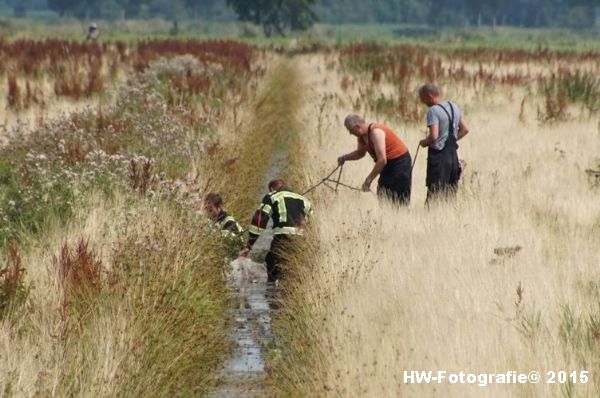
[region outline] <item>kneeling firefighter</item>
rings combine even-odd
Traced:
[[[248,255],[257,239],[266,228],[268,221],[272,219],[273,240],[265,260],[267,265],[268,281],[272,282],[282,279],[283,275],[280,265],[283,256],[294,244],[294,236],[303,234],[302,228],[305,218],[310,215],[312,208],[310,201],[303,196],[290,190],[282,179],[276,179],[269,182],[268,186],[269,192],[263,199],[253,216],[249,230],[249,236],[246,248],[240,253],[243,257]]]

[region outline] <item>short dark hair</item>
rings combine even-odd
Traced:
[[[271,190],[271,189],[276,190],[285,185],[285,184],[284,180],[280,179],[272,179],[268,184],[268,189]]]
[[[223,202],[222,198],[219,194],[211,192],[206,195],[204,200],[205,204],[211,204],[216,207],[222,207]]]
[[[419,94],[423,96],[431,96],[436,97],[440,95],[440,90],[436,85],[429,83],[424,85],[419,88]]]

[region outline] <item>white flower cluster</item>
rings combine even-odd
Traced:
[[[138,172],[147,164],[152,166],[140,175],[144,180],[143,191],[146,196],[168,198],[191,213],[198,208],[202,198],[195,183],[189,182],[183,178],[173,179],[157,169],[157,165],[168,165],[185,163],[200,156],[205,150],[204,143],[218,115],[211,106],[191,108],[187,106],[169,106],[161,90],[164,86],[158,76],[164,73],[204,73],[217,67],[201,63],[191,55],[160,61],[146,74],[129,82],[117,93],[115,104],[101,109],[89,107],[77,112],[58,116],[31,130],[27,123],[18,123],[13,127],[4,154],[12,160],[15,199],[7,198],[0,205],[0,220],[4,224],[0,229],[19,228],[14,215],[24,209],[34,214],[45,204],[47,208],[70,206],[90,189],[96,189],[106,183],[115,188],[132,189],[132,179],[131,168],[132,161]],[[186,170],[177,170],[180,176]]]

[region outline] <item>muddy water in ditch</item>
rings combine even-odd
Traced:
[[[266,367],[265,348],[273,342],[273,334],[271,328],[271,323],[273,296],[277,288],[271,283],[267,283],[266,271],[264,266],[254,263],[252,267],[254,271],[252,277],[245,276],[239,279],[232,288],[236,292],[232,295],[236,305],[229,311],[232,324],[229,333],[229,339],[234,345],[231,355],[225,363],[218,377],[218,387],[208,396],[229,398],[238,397],[262,397],[270,395],[266,382]],[[264,250],[269,248],[272,237],[264,233],[255,244],[253,249]],[[248,266],[251,260],[242,264]]]
[[[234,323],[230,329],[229,338],[235,345],[231,357],[225,362],[224,368],[220,371],[218,388],[211,393],[208,397],[256,397],[269,396],[269,390],[265,384],[266,372],[264,347],[274,340],[271,328],[271,316],[270,301],[275,287],[269,283],[259,282],[240,289],[234,296],[240,304],[239,308],[232,309],[231,313]]]
[[[234,295],[237,305],[231,311],[230,316],[235,321],[229,332],[229,339],[235,345],[231,356],[226,362],[218,377],[218,386],[208,397],[240,398],[261,397],[271,396],[270,391],[266,383],[266,360],[265,355],[266,347],[274,344],[274,336],[271,329],[272,308],[277,288],[271,283],[266,282],[266,269],[262,268],[263,275],[256,278],[257,282],[246,280],[239,284]],[[285,156],[278,154],[273,157],[271,167],[265,178],[265,188],[270,180],[277,178],[279,173],[286,161]],[[272,238],[270,221],[266,231],[259,238],[253,246],[254,251],[265,251],[269,249]]]

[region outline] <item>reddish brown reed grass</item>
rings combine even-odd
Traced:
[[[61,245],[59,255],[53,257],[53,265],[57,273],[59,283],[62,290],[62,297],[60,309],[60,313],[62,328],[62,337],[65,337],[72,329],[76,325],[71,321],[76,318],[76,323],[81,329],[83,321],[83,314],[77,310],[82,308],[94,292],[98,292],[101,289],[102,283],[101,277],[103,268],[102,263],[94,251],[90,248],[87,240],[80,238],[74,251],[71,249],[66,241]]]
[[[88,151],[84,148],[82,142],[78,139],[69,139],[64,144],[64,150],[62,153],[61,158],[69,165],[74,165],[83,162],[85,158]]]
[[[341,86],[342,90],[346,91],[349,88],[350,84],[350,77],[346,75],[346,76],[343,77],[341,81]]]
[[[81,98],[84,93],[84,84],[82,83],[80,74],[74,71],[66,72],[60,74],[56,79],[54,86],[54,91],[57,96],[64,96],[71,97],[77,99]]]
[[[234,70],[240,72],[247,72],[251,70],[251,65],[255,52],[254,47],[246,44],[225,40],[205,41],[205,42],[193,40],[156,40],[154,41],[142,41],[137,44],[134,68],[139,71],[143,71],[151,62],[161,56],[190,54],[197,58],[200,62],[207,64],[211,63],[220,65],[229,70]]]
[[[121,135],[126,128],[126,126],[123,121],[111,113],[108,116],[99,105],[96,115],[96,127],[99,132],[102,132],[107,129],[111,129],[114,134]],[[97,138],[102,149],[109,154],[116,154],[120,151],[120,146],[116,140],[114,140],[112,135],[106,137],[106,134],[100,134]]]
[[[524,289],[521,283],[521,281],[519,281],[519,282],[516,289],[516,297],[514,302],[515,308],[515,314],[518,319],[519,317],[522,312],[523,308],[522,309],[523,297]]]
[[[30,84],[28,80],[26,83],[26,91],[24,105],[25,108],[28,108],[31,103],[36,101],[35,100],[34,95]]]
[[[81,43],[58,40],[39,41],[20,39],[12,42],[0,41],[0,74],[9,69],[16,70],[21,74],[30,77],[38,77],[44,73],[54,78],[54,95],[80,99],[103,91],[107,80],[117,79],[119,68],[132,66],[135,71],[142,72],[149,67],[151,63],[160,57],[185,54],[191,54],[203,64],[211,68],[218,67],[234,78],[251,71],[251,65],[255,52],[254,47],[244,44],[231,41],[160,40],[141,42],[131,47],[122,42],[97,44],[93,43]],[[180,83],[180,92],[185,96],[208,92],[213,84],[211,74],[201,75],[195,73]],[[9,81],[12,85],[12,96],[9,95],[9,108],[18,109],[22,106],[19,87],[16,83],[16,76],[11,76]],[[102,66],[107,62],[108,70],[104,73]]]
[[[102,268],[102,264],[93,250],[89,248],[89,242],[80,237],[74,252],[70,249],[68,243],[64,242],[60,249],[59,257],[53,257],[53,262],[58,274],[59,281],[62,287],[66,289],[71,293],[77,293],[79,290],[99,287],[100,283]]]
[[[373,44],[359,44],[340,48],[341,64],[354,71],[363,71],[372,73],[372,80],[378,83],[380,75],[398,87],[406,87],[407,82],[413,78],[417,78],[425,81],[440,81],[444,79],[452,79],[452,81],[479,82],[489,84],[522,85],[536,78],[535,72],[521,73],[517,72],[501,73],[497,66],[505,65],[550,63],[559,61],[584,62],[595,62],[600,55],[596,50],[583,53],[552,51],[544,48],[540,48],[534,51],[495,49],[433,49],[425,47],[412,45],[402,45],[386,47]],[[465,70],[464,64],[479,64],[478,70],[472,73]],[[442,62],[443,58],[451,60],[452,65],[444,66]]]
[[[15,75],[9,75],[8,78],[8,85],[7,104],[9,108],[15,110],[19,110],[22,104],[21,91],[19,86]]]
[[[134,191],[138,192],[142,196],[146,195],[150,187],[152,175],[151,170],[152,165],[151,161],[147,159],[143,159],[138,161],[131,159],[129,166],[129,171],[130,185]]]
[[[377,84],[380,83],[382,74],[381,70],[378,69],[374,69],[372,72],[372,81]]]
[[[526,122],[525,109],[526,97],[523,97],[523,98],[520,104],[519,119],[521,123],[525,123]]]
[[[0,319],[5,319],[13,305],[22,303],[26,297],[28,290],[24,280],[25,272],[20,255],[16,245],[13,241],[9,247],[8,259],[6,265],[0,271]]]
[[[44,107],[45,103],[43,99],[43,95],[41,89],[35,87],[31,82],[27,80],[25,84],[25,94],[22,105],[24,109],[28,109],[33,105],[40,105]]]
[[[101,63],[91,63],[88,69],[88,80],[86,85],[83,91],[83,96],[88,97],[92,95],[103,91],[104,87],[103,80],[101,74],[101,70],[102,66]]]
[[[113,81],[117,78],[120,65],[119,61],[115,58],[112,58],[109,62],[109,76]]]
[[[542,82],[542,88],[544,99],[544,106],[542,110],[538,109],[537,118],[541,121],[547,121],[554,120],[556,121],[568,119],[568,108],[569,102],[567,94],[564,88],[559,85],[557,86],[553,85],[553,83],[556,79],[554,74],[550,79]]]

